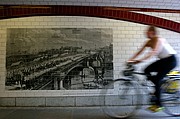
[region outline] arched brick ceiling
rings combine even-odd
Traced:
[[[55,5],[41,6],[34,5],[36,6],[29,6],[25,5],[27,6],[1,6],[0,9],[0,19],[4,19],[20,17],[35,16],[84,16],[97,17],[114,19],[127,21],[132,22],[149,25],[153,25],[158,27],[170,30],[176,32],[180,33],[180,23],[165,19],[147,15],[142,14],[138,13],[131,12],[130,8],[118,9],[114,9],[116,7],[113,7],[113,9],[107,9],[107,7],[93,6],[59,6]],[[176,13],[179,13],[180,10],[170,10],[173,11]],[[140,9],[141,12],[144,9]]]

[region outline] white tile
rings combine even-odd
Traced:
[[[21,28],[26,27],[53,28],[57,27],[70,28],[74,27],[83,28],[112,28],[113,30],[114,52],[113,52],[115,60],[113,61],[115,66],[114,77],[118,77],[119,75],[119,71],[116,71],[121,69],[121,67],[128,58],[141,46],[145,39],[144,33],[145,27],[146,29],[145,25],[143,25],[132,23],[122,21],[105,19],[101,18],[78,17],[34,17],[36,18],[32,18],[28,19],[28,18],[9,20],[3,22],[0,22],[0,26],[5,26],[4,28],[0,30],[0,37],[2,38],[0,41],[0,51],[4,51],[5,49],[5,43],[7,35],[6,34],[6,28],[12,27],[14,23],[15,24],[17,25],[13,27],[17,27]],[[70,95],[68,96],[80,94],[78,95],[84,95],[86,94],[82,91],[77,92],[77,91],[72,92],[68,91],[61,92],[57,91],[52,92],[50,91],[45,92],[40,91],[29,93],[27,92],[20,94],[20,92],[12,92],[5,94],[5,93],[0,96],[7,96],[11,97],[16,96],[30,96],[28,97],[35,96],[53,96]],[[161,35],[171,40],[168,40],[173,43],[175,41],[179,40],[180,35],[167,30],[160,30]],[[1,78],[0,83],[0,90],[5,87],[1,85],[4,85],[5,76],[3,76],[5,73],[5,68],[2,62],[5,62],[5,53],[2,53],[0,56],[3,60],[0,59],[0,76]],[[176,15],[172,15],[165,14],[167,18],[168,17],[173,17],[174,20]],[[173,45],[177,50],[180,45],[180,44],[175,43],[177,44]],[[21,24],[22,20],[25,24]],[[5,25],[3,24],[9,24],[9,26]],[[33,24],[30,27],[29,24]],[[157,15],[161,15],[159,14],[154,14]]]

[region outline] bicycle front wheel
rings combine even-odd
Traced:
[[[165,108],[165,113],[166,113],[173,116],[180,116],[180,91],[179,87],[180,81],[178,80],[173,80],[171,83],[175,86],[173,87],[174,86],[170,87],[168,84],[168,87],[162,88],[161,89],[161,102],[162,104]]]
[[[120,79],[113,81],[107,85],[106,84],[105,89],[102,89],[101,94],[103,97],[103,102],[102,109],[105,114],[111,117],[116,118],[126,118],[132,116],[137,110],[140,106],[141,99],[140,98],[138,85],[134,84],[133,81],[124,81]]]

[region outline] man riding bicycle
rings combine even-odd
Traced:
[[[146,33],[147,38],[149,38],[149,39],[144,45],[133,57],[128,60],[128,62],[139,63],[153,56],[157,56],[158,58],[158,60],[149,65],[144,71],[147,75],[150,75],[147,78],[152,81],[155,85],[155,92],[154,94],[156,99],[155,100],[155,105],[150,106],[148,109],[154,112],[157,112],[164,109],[161,103],[160,98],[160,89],[163,78],[165,77],[167,73],[171,71],[172,69],[176,67],[177,63],[176,55],[177,53],[164,38],[157,36],[157,31],[155,27],[153,26],[149,26]],[[147,46],[148,47],[152,49],[146,56],[140,59],[136,59],[144,50]],[[151,72],[156,72],[158,73],[154,76],[150,76],[151,74]]]

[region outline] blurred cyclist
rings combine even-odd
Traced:
[[[149,26],[146,33],[148,39],[149,39],[144,45],[133,57],[128,60],[128,62],[139,63],[153,56],[157,56],[158,58],[158,60],[149,65],[145,70],[145,73],[150,75],[152,71],[153,72],[157,72],[157,75],[148,77],[148,80],[151,80],[155,85],[155,90],[156,90],[154,94],[155,96],[155,105],[150,106],[148,109],[154,112],[157,112],[164,109],[162,106],[160,99],[160,89],[162,81],[162,80],[166,75],[169,72],[174,68],[175,68],[177,64],[177,60],[175,55],[177,54],[176,52],[165,39],[158,36],[157,35],[157,31],[155,27],[153,26]],[[145,57],[139,59],[135,59],[143,52],[143,50],[147,47],[151,48],[151,51],[146,54]]]

